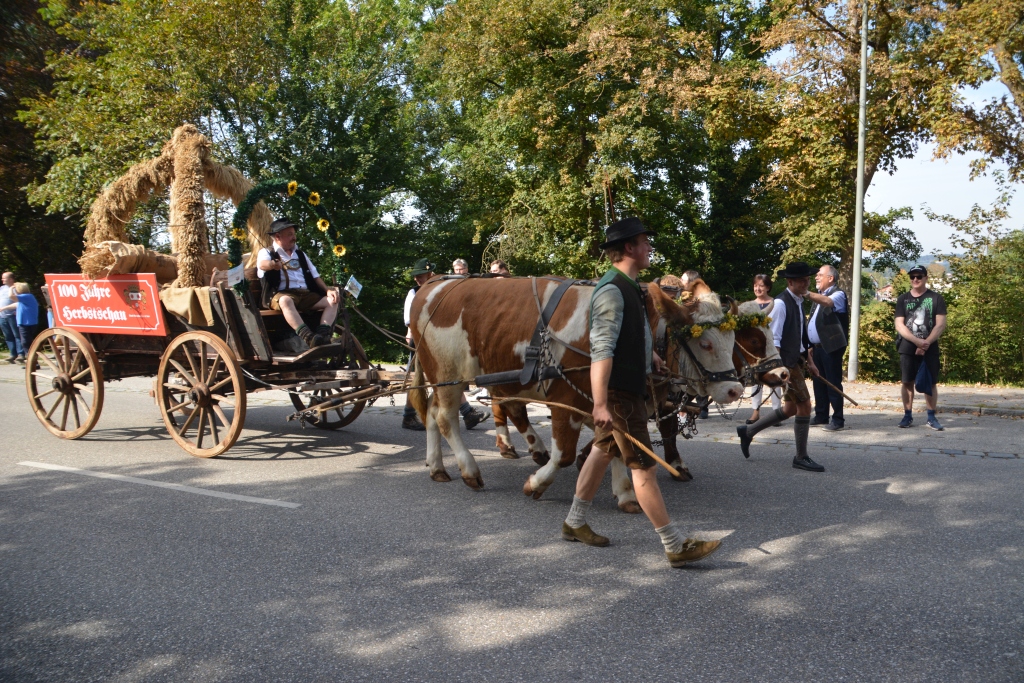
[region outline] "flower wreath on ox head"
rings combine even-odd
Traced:
[[[323,246],[339,259],[346,255],[347,249],[341,242],[337,229],[332,226],[330,218],[322,204],[319,193],[296,181],[280,178],[274,178],[257,183],[239,204],[233,218],[231,231],[228,238],[228,259],[231,267],[237,266],[241,262],[243,241],[247,236],[247,223],[252,210],[258,202],[274,194],[282,194],[291,199],[297,204],[311,207],[318,218],[316,226],[322,235]],[[342,271],[347,272],[347,268],[340,268],[338,260],[333,259],[319,269],[333,276],[333,280],[337,282]]]
[[[698,338],[708,329],[716,328],[722,332],[741,330],[754,327],[767,327],[772,319],[768,315],[761,313],[753,313],[737,315],[727,312],[709,318],[705,312],[704,320],[680,327],[673,330],[674,335],[681,341]],[[684,290],[676,301],[686,304],[693,294]]]

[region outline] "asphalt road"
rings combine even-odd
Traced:
[[[0,678],[5,681],[682,681],[1024,681],[1024,522],[1021,509],[1024,421],[949,415],[944,433],[894,429],[895,414],[873,411],[849,415],[851,430],[827,436],[815,430],[811,452],[828,470],[817,475],[791,469],[791,445],[760,442],[746,461],[730,438],[733,425],[718,417],[701,423],[699,437],[680,446],[696,480],[683,484],[661,479],[671,514],[686,532],[725,539],[721,550],[709,560],[679,571],[666,563],[657,537],[643,517],[618,513],[606,482],[593,507],[591,525],[614,540],[604,549],[562,542],[558,532],[571,500],[576,469],[565,471],[539,502],[520,494],[532,460],[502,461],[493,448],[493,432],[479,427],[467,436],[484,472],[485,491],[431,481],[423,465],[424,435],[401,430],[396,407],[371,408],[344,432],[324,432],[283,421],[290,409],[270,399],[251,403],[246,432],[225,458],[199,461],[182,452],[167,436],[144,382],[111,383],[98,427],[79,442],[62,442],[43,430],[31,413],[15,369],[0,372],[3,438],[0,477]],[[21,465],[30,461],[297,504],[289,508]],[[792,430],[780,427],[762,436],[784,442]],[[458,475],[453,457],[445,457],[450,474]]]

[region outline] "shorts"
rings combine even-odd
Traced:
[[[806,383],[806,378],[804,374],[802,364],[792,367],[787,366],[790,376],[788,386],[783,396],[783,401],[791,401],[795,403],[810,402],[810,395]]]
[[[912,385],[916,382],[916,378],[922,361],[926,363],[934,382],[938,381],[940,365],[940,359],[938,346],[933,343],[922,357],[915,354],[900,354],[901,379],[903,383]]]
[[[613,418],[614,427],[629,434],[646,447],[653,450],[648,429],[648,407],[643,397],[632,393],[609,389],[608,394],[608,406]],[[612,430],[596,428],[592,446],[622,459],[630,469],[649,469],[657,463],[648,455],[640,450],[628,439]]]
[[[311,310],[324,296],[318,293],[303,289],[289,289],[280,291],[274,295],[270,303],[270,308],[274,310],[281,310],[280,303],[280,299],[284,297],[288,297],[292,299],[300,312]]]

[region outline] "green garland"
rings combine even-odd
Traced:
[[[340,235],[332,223],[326,210],[322,205],[320,195],[307,186],[296,181],[283,178],[272,178],[256,184],[238,205],[232,221],[232,229],[228,238],[228,257],[230,266],[235,267],[241,262],[242,242],[247,236],[247,222],[254,208],[258,202],[274,194],[282,194],[311,208],[318,217],[317,228],[324,234],[324,238],[336,258],[329,262],[325,270],[333,276],[333,281],[338,282],[340,274],[338,260],[346,255],[347,251],[344,245],[340,243]]]
[[[707,329],[716,328],[723,332],[734,331],[757,327],[767,327],[771,320],[768,315],[761,313],[753,313],[736,316],[730,313],[725,313],[722,319],[713,323],[697,323],[681,327],[674,330],[674,334],[678,340],[683,341],[700,337]]]

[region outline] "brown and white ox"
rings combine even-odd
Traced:
[[[437,387],[428,405],[425,389],[410,390],[409,397],[427,428],[426,464],[434,481],[451,481],[442,461],[440,437],[444,436],[455,454],[463,481],[474,490],[484,487],[479,467],[461,439],[458,410],[463,390],[477,375],[520,370],[539,317],[531,278],[451,278],[431,280],[420,288],[412,305],[410,326],[417,351],[415,387],[423,384],[423,375],[432,384],[461,380],[461,384]],[[550,486],[559,470],[573,463],[580,430],[587,419],[572,411],[551,406],[552,456],[525,482],[523,492],[537,498]],[[669,327],[721,319],[722,314],[718,297],[700,280],[692,284],[694,297],[684,306],[676,304],[657,287],[648,287],[647,310],[653,331],[657,326],[659,308],[665,312]],[[552,336],[589,355],[589,310],[593,285],[573,285],[566,291],[549,324]],[[524,386],[514,383],[490,387],[492,398],[514,397],[567,404],[589,414],[593,404],[561,378]],[[704,335],[688,342],[695,356],[708,371],[731,371],[734,333],[711,329]],[[584,394],[590,395],[589,358],[554,340],[549,345],[554,362],[562,365],[569,380]],[[525,408],[509,401],[503,406],[525,437],[536,460],[543,461],[547,451],[527,420]],[[719,382],[708,385],[709,394],[721,404],[739,400],[743,386],[737,382]],[[538,279],[536,285],[541,309],[560,283],[552,279]],[[637,503],[627,476],[618,480],[625,490],[613,490],[621,506]]]

